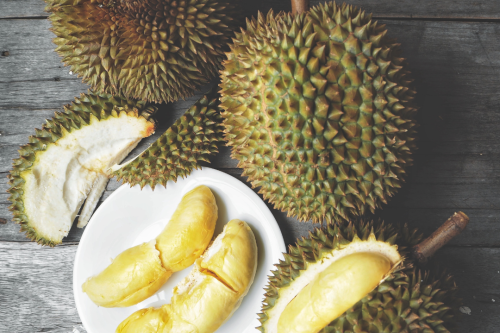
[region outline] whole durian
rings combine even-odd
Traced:
[[[412,164],[411,154],[414,148],[415,124],[413,118],[416,108],[411,104],[415,94],[403,59],[396,56],[397,44],[387,38],[385,28],[358,8],[348,5],[338,6],[333,2],[311,8],[309,12],[297,15],[269,12],[267,17],[259,13],[258,18],[247,21],[247,29],[237,33],[221,72],[221,106],[224,110],[225,139],[232,148],[232,154],[254,187],[260,187],[259,192],[277,208],[302,221],[332,222],[373,211],[387,201],[400,186],[405,174],[405,168]]]
[[[20,157],[13,161],[13,167],[9,175],[9,200],[13,203],[10,207],[15,222],[20,224],[27,237],[41,244],[53,246],[62,242],[63,237],[67,236],[75,218],[79,215],[78,228],[87,224],[111,175],[108,170],[111,166],[123,160],[142,139],[154,133],[155,121],[150,117],[157,109],[145,103],[126,99],[121,97],[90,92],[79,96],[71,105],[65,106],[64,112],[58,112],[29,138],[29,143],[19,148]],[[85,205],[80,209],[85,199]]]
[[[54,40],[58,54],[63,57],[62,61],[96,91],[114,94],[120,93],[127,97],[153,102],[169,102],[192,95],[193,91],[217,74],[223,57],[223,49],[228,41],[236,24],[234,2],[226,0],[46,0],[46,10],[52,14],[48,17],[52,24],[52,31],[57,36]]]
[[[146,150],[132,160],[121,165],[115,165],[112,169],[117,179],[132,186],[139,184],[142,188],[148,184],[153,190],[157,184],[165,186],[168,180],[176,181],[178,177],[187,177],[193,169],[199,169],[201,161],[209,162],[208,157],[219,152],[217,145],[223,141],[223,133],[217,92],[213,88],[191,107]]]
[[[452,320],[460,301],[456,296],[456,286],[452,277],[439,270],[426,271],[416,268],[412,260],[408,259],[409,247],[416,245],[422,238],[415,230],[411,231],[407,227],[397,228],[381,223],[359,221],[352,223],[345,222],[316,229],[306,238],[299,239],[295,246],[290,246],[289,250],[270,277],[260,315],[260,331],[270,333],[307,333],[349,333],[354,332],[363,333],[382,332],[386,333],[443,332],[455,332],[456,328]]]

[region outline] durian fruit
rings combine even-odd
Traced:
[[[50,12],[51,30],[56,36],[53,41],[57,46],[56,51],[63,59],[64,64],[80,77],[96,91],[114,94],[122,94],[127,97],[152,102],[169,102],[192,95],[194,90],[217,74],[223,57],[224,48],[238,22],[235,18],[236,9],[233,1],[225,0],[46,0],[46,11]]]
[[[13,203],[9,208],[13,214],[15,222],[20,224],[27,237],[43,245],[56,246],[67,235],[84,200],[86,200],[79,217],[78,226],[82,227],[86,225],[109,179],[108,168],[125,158],[141,139],[154,133],[155,124],[151,116],[157,109],[144,103],[108,95],[90,92],[79,97],[71,105],[65,106],[64,112],[56,112],[54,117],[46,122],[41,129],[35,129],[36,135],[30,136],[29,143],[19,148],[20,157],[14,160],[12,169],[9,175],[9,200]]]
[[[350,332],[369,333],[375,332],[394,333],[433,332],[454,332],[453,315],[457,304],[456,287],[452,277],[436,271],[432,273],[415,268],[413,261],[408,258],[408,247],[416,245],[422,238],[415,230],[411,231],[405,226],[399,230],[383,223],[362,222],[342,223],[315,229],[308,237],[298,240],[295,246],[291,246],[270,277],[260,315],[260,332],[346,333]]]
[[[159,257],[159,252],[155,246],[155,240],[130,248],[119,254],[107,268],[95,277],[91,277],[82,285],[82,289],[95,304],[104,307],[127,307],[138,303],[154,294],[168,279],[172,275],[172,271],[165,269]]]
[[[193,264],[207,248],[212,238],[218,216],[218,210],[214,195],[207,186],[200,185],[184,195],[170,220],[164,229],[155,240],[128,249],[118,255],[110,265],[97,275],[88,279],[82,286],[83,290],[95,304],[105,307],[127,307],[138,303],[148,298],[158,291],[173,273],[181,270]]]
[[[222,233],[216,238],[214,242],[196,262],[194,268],[187,277],[174,288],[171,304],[167,304],[158,309],[150,308],[137,311],[122,322],[117,329],[116,333],[162,333],[170,332],[181,333],[211,333],[216,331],[236,310],[252,284],[255,275],[257,264],[257,247],[254,235],[250,228],[243,220],[231,220],[226,225]]]
[[[170,220],[164,229],[156,239],[156,247],[160,252],[160,258],[164,267],[174,272],[182,270],[190,266],[201,256],[208,246],[213,236],[218,215],[218,209],[214,195],[206,185],[201,185],[186,193],[183,197]]]
[[[373,211],[392,196],[404,180],[405,168],[412,164],[411,154],[414,148],[415,128],[413,99],[415,92],[410,86],[409,73],[402,58],[397,57],[397,44],[387,38],[385,28],[360,9],[349,5],[338,6],[334,3],[326,3],[311,8],[309,12],[295,16],[287,13],[259,15],[257,19],[247,20],[247,29],[237,33],[221,72],[221,97],[226,139],[234,157],[254,188],[260,187],[259,192],[277,208],[302,221],[333,222]]]
[[[148,184],[153,190],[158,183],[164,186],[170,180],[176,182],[178,176],[185,177],[190,174],[193,169],[199,169],[201,161],[209,162],[208,156],[218,153],[217,144],[224,142],[218,98],[217,94],[214,88],[200,99],[191,107],[161,136],[146,150],[132,160],[121,165],[114,165],[112,169],[117,179],[132,186],[139,184],[142,188]]]
[[[154,308],[152,307],[136,311],[120,324],[116,331],[122,333],[156,333],[169,332],[164,330],[165,326],[169,319],[168,306],[163,306],[159,308]]]

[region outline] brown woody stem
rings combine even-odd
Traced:
[[[291,0],[292,8],[292,14],[295,15],[303,13],[309,10],[309,0]]]
[[[430,257],[438,250],[466,228],[470,218],[463,212],[458,212],[452,216],[439,228],[429,237],[417,245],[413,247],[412,252],[414,258],[421,264],[425,264]]]

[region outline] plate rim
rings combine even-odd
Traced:
[[[278,249],[281,254],[286,253],[286,245],[284,241],[283,235],[276,219],[269,208],[261,197],[242,181],[231,175],[222,171],[208,167],[202,167],[202,168],[194,170],[186,177],[180,180],[187,180],[193,173],[208,172],[210,178],[210,172],[217,176],[216,180],[221,180],[231,184],[248,196],[253,198],[255,203],[260,207],[262,212],[268,221],[267,227],[271,229],[272,233],[276,236],[276,240]],[[77,263],[80,259],[82,250],[80,244],[86,240],[89,233],[86,231],[94,225],[92,222],[96,213],[103,209],[109,205],[109,200],[118,193],[139,187],[139,184],[132,187],[128,183],[124,183],[117,188],[109,197],[105,199],[97,209],[93,213],[88,223],[85,228],[78,244],[73,263],[72,278],[72,282],[74,301],[77,311],[79,317],[82,322],[82,325],[88,333],[92,333],[85,324],[85,320],[81,315],[82,310],[79,304],[80,296],[77,292],[76,277]],[[159,185],[166,189],[172,181],[168,181],[167,186]],[[278,264],[280,262],[277,262],[272,265]]]

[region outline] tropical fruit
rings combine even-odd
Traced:
[[[416,245],[423,237],[405,227],[397,229],[385,224],[361,221],[356,223],[343,222],[338,225],[329,225],[321,229],[316,229],[306,238],[300,239],[289,250],[270,277],[260,315],[260,332],[314,333],[321,332],[357,332],[361,333],[382,332],[392,333],[407,332],[453,332],[455,328],[452,320],[458,301],[456,297],[456,286],[452,277],[435,271],[431,273],[417,269],[408,257],[408,247]]]
[[[187,177],[195,169],[199,169],[201,161],[209,162],[208,156],[218,153],[217,144],[224,142],[218,98],[215,88],[200,99],[191,107],[161,136],[146,150],[132,160],[121,165],[114,165],[112,169],[117,179],[132,186],[139,184],[142,188],[148,184],[153,190],[157,184],[165,186],[168,180],[176,181],[178,177]]]
[[[108,169],[125,158],[141,139],[152,134],[155,128],[155,123],[150,117],[157,109],[144,103],[108,95],[90,92],[79,97],[71,105],[65,106],[64,112],[58,112],[30,137],[29,143],[19,148],[20,157],[14,160],[12,169],[9,175],[9,200],[13,203],[9,208],[13,214],[15,222],[21,224],[21,231],[26,232],[27,237],[41,244],[52,246],[59,244],[68,233],[78,213],[79,217],[78,226],[82,227],[86,225],[110,177]],[[84,199],[86,203],[80,211]]]
[[[72,72],[79,76],[96,91],[114,94],[122,94],[127,97],[152,102],[169,102],[192,95],[194,90],[217,74],[223,57],[224,48],[232,35],[237,22],[234,2],[226,0],[93,0],[46,0],[46,11],[50,12],[51,30],[56,36],[53,41],[57,46],[56,51],[66,66],[70,66]]]
[[[188,333],[192,332],[203,333],[211,333],[216,331],[234,312],[239,306],[243,298],[247,293],[253,281],[257,265],[257,247],[254,235],[249,226],[241,220],[231,220],[226,225],[223,231],[206,251],[203,256],[196,261],[195,266],[188,276],[174,288],[171,304],[167,304],[158,309],[150,308],[137,311],[121,323],[117,329],[116,333],[158,333],[165,332]]]
[[[139,303],[156,293],[172,274],[193,264],[195,260],[201,256],[211,241],[218,215],[218,210],[214,196],[208,187],[201,185],[188,192],[182,199],[168,224],[156,239],[128,249],[118,255],[110,265],[96,276],[90,278],[83,284],[82,289],[96,305],[106,307],[126,307]]]
[[[236,35],[221,72],[221,97],[226,139],[234,157],[254,188],[260,187],[259,192],[277,208],[302,221],[333,222],[373,211],[387,201],[402,184],[406,167],[412,164],[411,154],[414,148],[415,128],[413,99],[415,92],[410,86],[409,73],[402,58],[397,57],[397,44],[386,37],[386,29],[358,8],[348,5],[338,6],[332,2],[310,8],[309,12],[295,16],[287,13],[274,14],[271,10],[266,16],[259,13],[258,18],[247,21],[247,28]]]
[[[180,203],[176,209],[171,219],[164,229],[156,239],[156,247],[160,252],[160,258],[164,267],[174,272],[182,270],[192,265],[196,259],[200,257],[206,249],[212,238],[218,216],[218,209],[214,195],[208,187],[204,185],[200,185],[195,188],[184,195]]]
[[[167,270],[163,267],[159,257],[159,252],[155,247],[155,240],[130,248],[119,254],[107,268],[95,277],[91,277],[82,285],[82,289],[95,304],[104,307],[127,307],[138,303],[154,294],[168,279],[172,275],[172,271]]]

